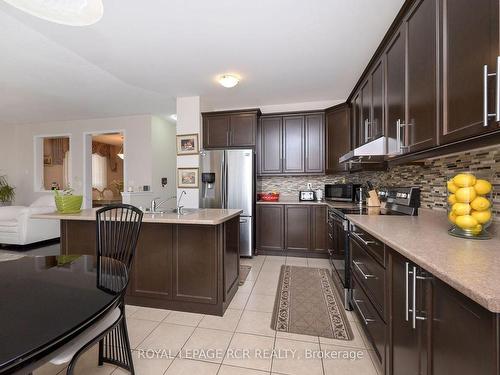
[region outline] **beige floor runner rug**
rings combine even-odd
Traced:
[[[351,340],[353,336],[343,307],[328,270],[324,269],[292,266],[282,265],[271,328],[277,331],[316,336],[341,340]]]

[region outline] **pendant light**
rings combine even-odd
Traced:
[[[102,0],[3,0],[14,7],[19,9],[36,17],[55,23],[72,26],[86,26],[91,25],[99,21],[103,15],[103,7]]]

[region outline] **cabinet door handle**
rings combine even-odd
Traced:
[[[417,270],[416,271],[416,266],[413,266],[412,275],[413,286],[412,301],[412,328],[416,330],[416,280],[417,280],[416,276]]]
[[[490,117],[495,117],[500,122],[500,118],[499,105],[500,107],[499,98],[500,97],[499,90],[500,90],[499,83],[499,77],[497,73],[489,73],[487,63],[483,67],[483,126],[486,127],[488,126],[488,121]],[[496,90],[496,113],[489,113],[488,106],[488,79],[493,76],[496,76],[497,85]],[[500,63],[497,56],[497,70]]]
[[[500,123],[500,56],[497,56],[496,67],[496,87],[495,91],[496,95],[495,94],[496,117],[496,121]]]
[[[356,239],[361,242],[366,246],[368,246],[372,244],[376,244],[376,242],[374,241],[368,240],[370,241],[364,240],[360,235],[362,234],[355,232],[350,232],[351,235]]]
[[[359,262],[353,260],[353,263],[357,269],[358,269],[361,274],[366,280],[376,278],[376,276],[371,274],[365,274],[361,267],[362,264],[363,266],[363,263]]]
[[[405,262],[405,321],[409,322],[409,263],[407,262]]]
[[[359,303],[364,303],[364,301],[362,300],[357,299],[353,298],[353,301],[363,320],[365,324],[366,325],[367,325],[372,322],[375,322],[375,319],[369,318],[366,317],[362,311],[359,305]]]

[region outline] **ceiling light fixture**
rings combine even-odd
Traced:
[[[218,81],[223,87],[230,88],[235,87],[239,82],[239,78],[234,75],[229,74],[225,74],[220,77]]]
[[[91,25],[99,21],[103,15],[103,7],[102,0],[4,0],[4,1],[17,8],[36,17],[55,23],[72,26],[86,26]]]

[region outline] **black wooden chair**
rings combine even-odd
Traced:
[[[123,368],[135,375],[132,356],[126,323],[124,298],[129,280],[129,274],[139,235],[143,216],[142,211],[132,205],[116,204],[99,209],[96,213],[97,282],[98,288],[111,293],[120,293],[119,305],[98,322],[63,347],[50,361],[55,364],[69,363],[67,371],[67,375],[72,375],[79,357],[93,345],[99,342],[99,353],[98,364],[109,363]]]

